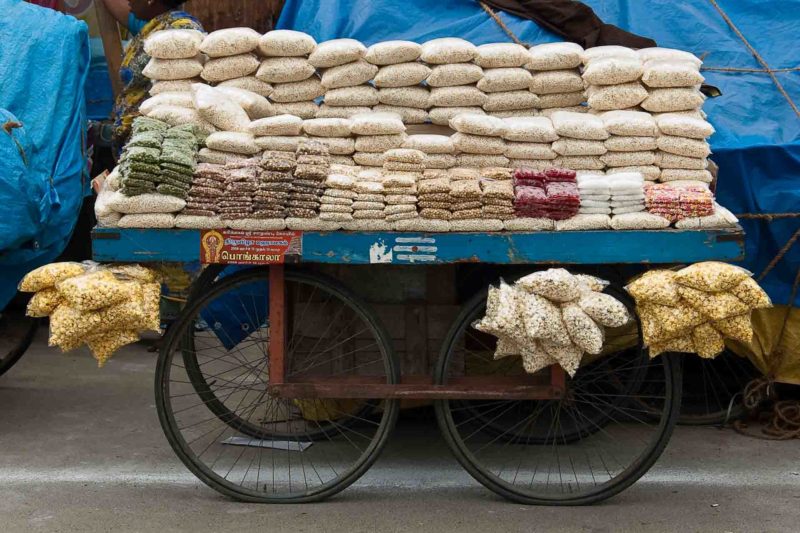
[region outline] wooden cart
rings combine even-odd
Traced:
[[[649,359],[637,324],[607,331],[605,353],[586,360],[572,379],[556,365],[534,375],[525,374],[517,357],[494,359],[495,340],[471,327],[485,310],[485,288],[468,297],[444,338],[432,373],[402,371],[394,346],[372,307],[338,280],[318,272],[321,263],[373,270],[455,264],[485,265],[491,282],[550,266],[682,264],[708,260],[735,261],[743,256],[743,233],[736,228],[727,230],[602,231],[469,234],[247,232],[176,230],[96,229],[93,234],[96,261],[246,263],[235,271],[211,264],[198,279],[186,306],[169,328],[161,350],[156,377],[157,406],[162,426],[176,454],[201,480],[225,495],[251,502],[309,502],[332,496],[357,480],[378,457],[397,418],[401,400],[433,400],[442,434],[461,464],[483,485],[516,502],[538,504],[588,504],[610,497],[631,485],[652,466],[668,442],[679,412],[681,391],[680,359],[674,355]],[[618,280],[605,289],[634,309]]]

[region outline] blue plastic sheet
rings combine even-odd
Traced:
[[[0,121],[15,120],[23,125],[6,133],[0,130],[0,203],[4,210],[0,222],[0,310],[14,296],[18,282],[25,273],[56,258],[66,246],[76,222],[81,204],[89,186],[85,148],[86,117],[84,88],[89,65],[89,43],[87,25],[69,16],[17,0],[0,0],[0,77]]]
[[[722,96],[709,100],[704,108],[718,132],[710,140],[720,172],[718,195],[720,202],[736,213],[772,213],[797,211],[800,204],[800,119],[773,80],[711,2],[662,0],[585,0],[605,22],[656,40],[660,46],[688,50],[703,58],[707,83],[721,88]],[[474,0],[404,0],[287,0],[276,27],[307,31],[319,41],[350,36],[368,44],[391,39],[406,39],[422,43],[436,37],[457,36],[478,44],[511,40]],[[772,70],[788,96],[800,105],[800,73],[798,68],[797,37],[800,33],[800,0],[717,0],[717,5],[731,20]],[[747,259],[743,264],[758,275],[800,225],[800,219],[769,222],[742,221],[747,234]],[[796,244],[763,283],[775,303],[787,303],[795,274],[800,262],[800,244]],[[532,45],[560,39],[534,23],[500,11],[499,17],[522,41]],[[794,304],[800,305],[799,295]]]

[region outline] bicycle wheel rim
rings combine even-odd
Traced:
[[[266,389],[260,385],[256,403],[264,405],[260,423],[252,414],[230,405],[231,410],[255,426],[262,425],[263,433],[255,439],[223,420],[215,413],[207,413],[208,424],[216,426],[213,446],[222,449],[231,437],[248,438],[243,445],[216,452],[226,458],[239,453],[233,464],[238,472],[245,470],[240,482],[234,483],[219,465],[228,464],[216,458],[212,460],[187,437],[187,427],[179,419],[182,412],[174,404],[176,380],[171,377],[175,367],[176,346],[188,327],[194,327],[202,309],[207,309],[207,303],[254,284],[265,287],[269,276],[263,271],[247,271],[227,278],[214,285],[206,296],[190,304],[170,331],[161,353],[156,379],[157,404],[162,427],[175,452],[192,472],[217,491],[240,500],[266,503],[315,501],[335,494],[357,480],[378,456],[396,419],[398,408],[397,401],[383,402],[381,411],[369,419],[339,411],[344,407],[335,400],[303,399],[274,400],[266,397]],[[372,334],[377,350],[371,363],[381,365],[382,376],[389,383],[397,381],[396,365],[385,335],[373,316],[351,295],[328,280],[310,274],[286,273],[286,286],[328,296],[328,302],[338,302]],[[296,335],[287,341],[287,377],[291,377],[294,362],[310,360],[292,357],[309,338]],[[321,431],[326,441],[309,439],[309,427]],[[267,361],[264,347],[262,366],[262,381],[266,381]],[[195,385],[185,383],[180,386],[196,395]],[[197,403],[193,408],[201,413],[205,406]],[[327,453],[327,468],[321,465]]]

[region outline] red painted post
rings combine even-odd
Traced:
[[[550,366],[550,383],[554,393],[559,394],[559,397],[563,397],[566,391],[566,373],[560,365],[555,364]]]
[[[269,266],[269,343],[268,347],[269,367],[268,381],[270,385],[285,383],[286,315],[286,293],[283,264]]]

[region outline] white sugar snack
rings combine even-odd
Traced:
[[[323,103],[317,110],[314,118],[349,118],[357,114],[366,113],[370,111],[370,107],[366,106],[337,106],[327,105]]]
[[[273,92],[269,97],[273,102],[282,103],[289,103],[310,101],[325,94],[325,89],[322,85],[320,79],[315,76],[313,76],[305,80],[296,82],[275,84]]]
[[[309,62],[317,68],[329,68],[359,60],[366,54],[367,49],[362,43],[356,40],[347,38],[326,41],[318,44],[314,51],[309,56]]]
[[[458,132],[467,133],[476,135],[497,136],[502,136],[507,131],[507,124],[501,119],[482,114],[466,113],[455,115],[449,122],[450,127]]]
[[[380,104],[373,107],[372,110],[376,112],[385,112],[394,113],[400,115],[405,124],[423,124],[429,121],[430,118],[428,112],[424,109]]]
[[[201,83],[192,85],[192,93],[195,107],[201,117],[216,127],[226,131],[232,131],[247,132],[250,124],[250,118],[242,107],[225,93],[220,90]]]
[[[583,72],[583,78],[588,84],[601,85],[606,85],[619,84],[636,81],[641,77],[643,70],[643,66],[641,60],[637,57],[632,58],[612,57],[605,57],[590,62]]]
[[[461,113],[470,113],[485,114],[485,111],[481,107],[473,106],[469,106],[467,107],[435,107],[430,109],[428,113],[431,121],[433,124],[447,126],[449,125],[449,120]]]
[[[637,59],[639,58],[636,52],[632,49],[627,47],[615,45],[604,45],[586,49],[583,53],[582,59],[585,65],[589,65],[592,61],[611,57],[618,58]]]
[[[331,137],[346,137],[350,135],[350,120],[341,118],[316,118],[303,121],[303,131],[307,134],[312,136]]]
[[[355,140],[355,150],[361,152],[382,153],[392,149],[401,147],[405,139],[405,134],[399,134],[377,135],[366,135],[358,136]]]
[[[282,57],[305,56],[311,53],[316,46],[316,42],[313,37],[305,33],[299,31],[282,29],[270,31],[259,38],[258,45],[259,52],[266,56],[278,56]]]
[[[315,67],[308,62],[307,59],[300,57],[270,57],[262,60],[255,74],[256,78],[265,82],[274,83],[284,83],[300,81],[307,79],[314,75],[316,71]]]
[[[420,57],[424,62],[431,64],[438,64],[457,63],[473,61],[477,54],[477,48],[471,43],[463,39],[450,37],[452,38],[439,38],[428,41],[422,45]]]
[[[110,194],[107,203],[108,207],[117,212],[124,214],[159,213],[173,213],[181,210],[187,205],[185,201],[177,197],[159,194],[150,193],[129,197],[117,192]]]
[[[683,61],[675,61],[665,60],[657,61],[653,60],[646,63],[642,77],[642,82],[648,86],[654,88],[677,87],[690,87],[701,84],[705,81],[704,76],[699,72],[699,68],[691,63]]]
[[[200,46],[200,51],[211,57],[217,57],[232,56],[249,53],[257,48],[261,35],[251,28],[239,27],[222,29],[212,32],[205,36]]]
[[[665,135],[672,135],[676,136],[703,139],[711,136],[715,131],[714,127],[704,119],[681,115],[668,113],[660,115],[656,118],[656,122],[661,133]]]
[[[299,136],[257,136],[254,141],[256,145],[260,150],[280,151],[294,152],[298,147],[301,140],[305,139],[305,137]]]
[[[660,181],[664,182],[687,181],[693,181],[702,182],[707,184],[713,182],[713,175],[707,170],[679,169],[664,169],[659,173]]]
[[[402,87],[418,85],[427,79],[431,73],[431,69],[427,66],[421,63],[415,62],[408,62],[389,65],[380,68],[374,76],[374,82],[376,87]]]
[[[549,161],[547,166],[552,166],[565,168],[573,170],[603,170],[606,166],[601,158],[605,157],[608,153],[603,156],[560,156],[551,163]]]
[[[200,45],[204,37],[202,32],[191,29],[168,29],[154,32],[149,35],[144,43],[144,50],[147,55],[161,59],[177,59],[192,58],[198,55]]]
[[[704,96],[697,88],[664,88],[650,90],[648,97],[641,103],[641,107],[650,112],[671,112],[696,109],[701,107],[705,100]]]
[[[178,106],[166,105],[159,105],[154,107],[144,115],[164,122],[172,126],[195,123],[199,123],[203,120],[196,110]]]
[[[685,157],[704,158],[711,154],[709,143],[703,139],[696,139],[667,135],[660,135],[657,140],[657,146],[661,151]]]
[[[528,89],[531,85],[533,77],[529,71],[523,68],[492,68],[483,70],[483,76],[477,82],[477,88],[485,92],[498,92]]]
[[[580,74],[574,69],[568,70],[557,70],[538,72],[532,75],[529,86],[530,90],[537,95],[559,93],[568,93],[572,92],[583,91],[584,87],[584,82]]]
[[[552,144],[552,150],[560,155],[567,156],[596,155],[604,155],[607,151],[603,141],[579,139],[563,138],[556,141]]]
[[[538,100],[537,107],[541,109],[564,108],[579,106],[586,101],[586,96],[584,91],[576,91],[578,92],[565,93],[543,94],[538,96]]]
[[[482,68],[472,63],[453,63],[433,66],[426,80],[428,85],[432,87],[444,87],[474,84],[483,78],[484,72]]]
[[[496,155],[502,155],[505,151],[505,142],[502,138],[482,135],[475,135],[458,132],[450,136],[457,151],[464,153]]]
[[[415,134],[413,135],[408,135],[403,142],[402,147],[419,150],[427,154],[453,154],[455,150],[451,137],[446,135],[424,134]]]
[[[163,92],[153,96],[141,102],[139,110],[142,114],[146,115],[156,107],[160,105],[167,105],[190,108],[194,108],[194,104],[191,92],[183,91],[175,92]]]
[[[532,231],[549,231],[554,229],[554,220],[547,218],[538,218],[522,217],[504,221],[504,229],[507,231],[519,232]]]
[[[215,89],[233,100],[240,105],[251,119],[258,119],[271,116],[275,114],[272,104],[264,97],[254,92],[244,89],[232,87],[216,87]]]
[[[260,150],[256,144],[253,135],[249,133],[224,131],[211,133],[206,139],[206,146],[211,149],[226,152],[230,152],[249,155],[258,153]]]
[[[577,68],[581,64],[582,60],[583,49],[579,44],[564,42],[538,45],[531,47],[528,52],[529,58],[524,68],[535,71],[546,70],[556,70]]]
[[[268,83],[258,79],[254,76],[245,76],[222,81],[215,86],[220,87],[230,87],[244,89],[253,92],[262,96],[267,97],[273,92],[273,87]]]
[[[529,54],[525,47],[519,44],[511,43],[491,43],[478,46],[476,55],[474,59],[475,64],[485,68],[520,67],[527,63],[529,59]]]
[[[193,58],[179,59],[165,59],[151,58],[142,71],[143,75],[152,80],[178,80],[197,77],[203,70],[203,64],[198,56]]]
[[[393,113],[376,113],[373,112],[364,114],[352,116],[350,125],[352,133],[358,135],[378,135],[397,134],[405,132],[405,127],[400,116]]]
[[[633,151],[654,150],[657,148],[656,137],[636,136],[623,136],[613,135],[604,141],[605,148],[610,151]]]
[[[606,214],[578,214],[567,219],[555,221],[555,231],[578,231],[604,229],[610,228],[610,217]]]
[[[200,75],[203,79],[209,82],[217,82],[247,76],[255,72],[258,68],[260,63],[256,56],[250,53],[246,53],[232,56],[221,57],[210,59],[204,64],[203,69]]]
[[[508,111],[534,108],[540,106],[540,98],[535,94],[525,89],[520,91],[513,91],[497,92],[486,95],[486,99],[483,105],[484,110],[489,112],[502,111]]]
[[[322,73],[321,80],[322,85],[328,89],[356,86],[367,82],[373,78],[378,72],[378,67],[367,62],[362,59],[356,61],[333,67],[327,69]]]
[[[591,109],[599,111],[614,110],[621,110],[636,106],[649,96],[646,88],[638,82],[631,82],[613,85],[597,86],[590,86],[587,90],[587,101],[588,105]]]
[[[663,229],[669,227],[671,223],[670,220],[655,214],[646,212],[634,212],[615,215],[611,218],[611,228],[616,230],[637,229]]]
[[[411,86],[409,87],[385,88],[379,89],[379,100],[381,104],[426,109],[431,106],[430,99],[430,92],[426,87],[418,86]]]
[[[192,79],[166,80],[153,82],[149,90],[149,94],[154,96],[166,92],[187,92],[191,90],[191,84],[202,81],[196,77]]]
[[[175,215],[163,213],[151,213],[147,214],[129,214],[121,217],[117,224],[118,227],[127,228],[161,228],[165,229],[174,227],[175,219]]]
[[[656,164],[663,169],[682,169],[705,170],[708,165],[708,160],[704,158],[688,157],[660,151],[656,153]]]
[[[422,49],[421,45],[410,41],[395,40],[377,43],[367,48],[364,58],[367,61],[375,65],[389,65],[416,61],[420,56]]]
[[[506,140],[515,141],[543,143],[558,140],[558,135],[553,126],[551,119],[546,117],[511,117],[503,120],[506,125],[506,132],[502,135]]]
[[[434,107],[456,107],[483,106],[487,101],[487,95],[475,87],[468,85],[463,86],[445,87],[435,87],[431,90],[428,102],[429,106]]]
[[[514,159],[552,160],[559,156],[552,148],[550,143],[507,142],[504,154],[507,158]],[[586,141],[589,142],[600,142],[598,141]]]
[[[293,115],[286,114],[282,114],[255,120],[249,123],[248,131],[254,135],[259,136],[292,136],[301,134],[303,123],[303,119]]]
[[[682,50],[658,47],[645,48],[640,49],[636,52],[643,62],[654,61],[674,61],[687,62],[699,67],[702,65],[702,61],[692,53]]]
[[[550,118],[556,133],[562,136],[581,139],[606,140],[609,136],[602,119],[593,115],[568,112],[555,112]]]
[[[355,141],[353,138],[333,137],[315,137],[315,140],[320,142],[328,147],[330,154],[335,155],[349,155],[355,153]],[[319,119],[322,120],[329,120],[327,119]]]
[[[271,106],[275,109],[275,113],[291,115],[305,119],[310,118],[314,118],[319,110],[319,106],[313,101],[301,101],[299,102],[294,102],[276,103]]]
[[[483,168],[490,167],[505,167],[509,166],[509,160],[506,156],[499,155],[477,154],[463,153],[456,156],[457,160],[457,166],[462,167]]]

